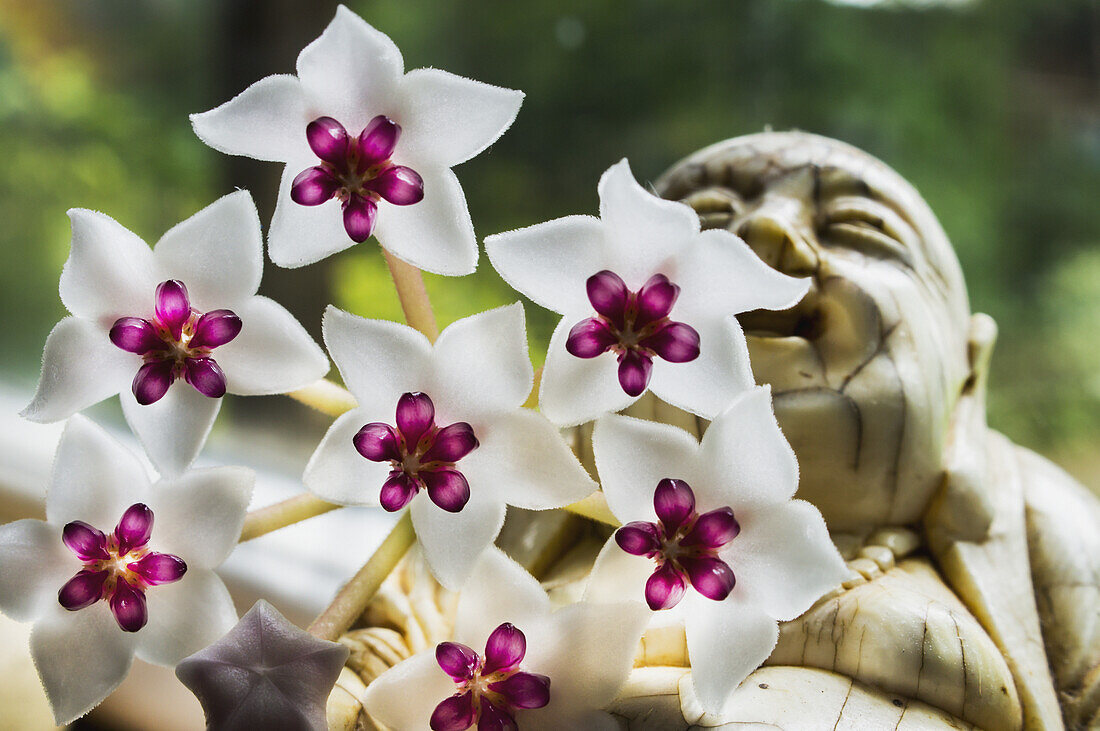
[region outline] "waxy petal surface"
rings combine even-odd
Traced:
[[[378,506],[380,490],[383,484],[389,477],[391,467],[388,462],[375,462],[362,457],[354,447],[353,439],[363,425],[368,423],[368,418],[362,409],[356,409],[338,417],[325,435],[306,466],[303,481],[308,490],[324,500],[343,505],[357,505]]]
[[[237,621],[237,615],[228,591],[221,580],[212,570],[190,568],[179,581],[151,588],[146,594],[148,613],[148,624],[137,634],[136,656],[148,662],[171,667],[187,656],[211,644],[232,628]]]
[[[255,473],[250,469],[229,466],[191,470],[178,477],[164,479],[157,484],[147,500],[157,518],[151,544],[152,549],[184,557],[190,572],[217,567],[227,558],[237,543],[255,483]]]
[[[503,503],[471,491],[470,500],[460,512],[452,513],[441,509],[423,496],[419,496],[411,502],[410,511],[417,537],[432,572],[443,586],[455,590],[462,586],[481,553],[490,546],[499,532],[504,520],[505,507]]]
[[[317,262],[333,254],[356,245],[345,232],[340,202],[334,199],[319,205],[306,206],[293,202],[291,192],[294,181],[300,172],[315,165],[318,159],[314,156],[298,156],[289,161],[283,172],[274,212],[268,232],[268,254],[272,262],[283,268],[296,268]]]
[[[417,654],[386,671],[367,686],[364,696],[364,704],[371,716],[388,727],[396,729],[428,729],[431,718],[437,703],[455,694],[455,683],[438,665],[433,651],[425,651]],[[416,702],[410,702],[410,695],[414,696]]]
[[[207,397],[185,383],[178,382],[169,388],[164,396],[153,404],[141,405],[129,391],[122,392],[120,400],[124,417],[158,471],[163,475],[180,474],[193,462],[204,444],[222,403],[221,399]]]
[[[31,621],[57,602],[58,589],[81,567],[80,561],[62,544],[60,526],[48,524],[40,520],[24,519],[0,525],[0,584],[0,611],[16,621]]]
[[[615,358],[609,355],[588,359],[578,358],[567,352],[565,345],[571,327],[575,321],[566,316],[560,322],[552,335],[544,366],[540,389],[540,410],[553,422],[562,427],[573,426],[611,412],[616,412],[628,406],[637,399],[623,392],[618,380],[618,365]]]
[[[205,143],[219,152],[234,155],[242,155],[265,161],[284,161],[308,151],[303,131],[310,119],[307,100],[298,78],[292,75],[273,75],[256,82],[229,101],[212,110],[189,116],[196,135]]]

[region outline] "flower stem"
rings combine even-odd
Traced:
[[[587,497],[564,507],[566,511],[615,527],[620,527],[620,523],[608,508],[604,494],[600,491],[596,491]]]
[[[250,512],[246,514],[239,542],[248,541],[289,525],[326,513],[342,506],[324,501],[310,493],[304,493],[282,501]]]
[[[347,390],[335,383],[326,379],[322,379],[310,385],[287,394],[288,396],[329,416],[337,417],[358,406],[355,399]]]
[[[342,588],[333,601],[311,624],[308,631],[318,638],[335,641],[345,632],[362,613],[381,585],[415,542],[415,535],[410,516],[407,510],[372,556],[346,585]]]
[[[438,336],[439,332],[432,306],[424,284],[422,273],[419,269],[401,260],[383,248],[383,253],[398,295],[407,324],[423,333],[433,343]]]

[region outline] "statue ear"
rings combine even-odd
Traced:
[[[968,360],[970,373],[963,390],[963,396],[978,396],[983,402],[986,388],[991,358],[998,332],[996,323],[991,316],[982,313],[974,313],[970,319],[968,333]]]

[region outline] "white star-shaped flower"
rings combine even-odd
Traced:
[[[699,219],[689,206],[655,197],[636,182],[625,159],[605,171],[599,183],[600,217],[571,216],[486,238],[486,250],[493,265],[508,283],[539,305],[564,315],[550,340],[540,391],[540,409],[558,425],[574,425],[629,406],[648,388],[666,402],[711,419],[737,395],[754,384],[743,334],[733,315],[756,309],[785,309],[800,301],[809,283],[779,273],[762,262],[740,238],[725,230],[700,231]]]
[[[286,163],[268,241],[271,260],[282,267],[299,267],[322,259],[375,235],[385,249],[421,269],[445,275],[464,275],[474,272],[479,252],[463,190],[451,168],[481,153],[513,123],[523,99],[522,92],[493,86],[434,69],[418,69],[405,73],[401,53],[392,40],[342,5],[322,35],[302,51],[297,60],[297,75],[275,75],[262,79],[222,106],[191,117],[196,134],[211,147],[226,153]]]
[[[344,504],[381,506],[393,512],[409,505],[415,531],[433,572],[444,585],[456,590],[501,528],[507,504],[538,510],[564,506],[592,494],[596,487],[550,421],[536,412],[522,407],[533,384],[522,306],[517,303],[459,320],[445,329],[433,346],[419,331],[397,323],[359,318],[330,306],[322,324],[325,342],[346,384],[360,406],[336,419],[309,462],[303,478],[308,489],[327,501]]]
[[[603,708],[611,702],[628,675],[647,616],[644,607],[627,601],[614,604],[576,603],[554,611],[545,592],[531,575],[496,548],[486,551],[459,597],[453,640],[404,660],[372,681],[364,695],[364,707],[371,716],[391,729],[432,729],[436,731],[463,731],[468,728],[541,730],[582,729],[613,731],[620,726]]]
[[[623,525],[601,551],[590,577],[586,598],[592,601],[621,601],[625,596],[645,601],[655,610],[654,621],[684,623],[695,691],[706,709],[717,714],[735,687],[767,658],[778,640],[778,623],[798,616],[848,576],[845,564],[831,541],[824,520],[813,505],[793,498],[798,482],[797,461],[773,417],[769,388],[755,387],[739,397],[710,424],[701,442],[677,427],[610,414],[597,422],[593,436],[595,460],[608,506]]]
[[[169,230],[153,248],[105,214],[81,209],[70,210],[73,233],[71,252],[60,277],[59,297],[72,315],[61,320],[47,337],[38,391],[21,415],[35,422],[55,422],[115,394],[120,394],[124,415],[158,470],[165,474],[183,471],[196,457],[218,413],[223,393],[254,395],[281,393],[305,386],[324,376],[330,367],[324,353],[288,311],[274,301],[256,294],[262,273],[262,240],[257,212],[249,192],[241,191],[225,196]]]
[[[19,621],[32,621],[31,652],[58,725],[66,725],[90,710],[115,689],[127,675],[134,656],[151,663],[170,666],[217,639],[236,623],[237,617],[230,595],[213,569],[222,563],[237,543],[254,483],[254,473],[243,468],[225,467],[197,470],[152,484],[139,459],[92,422],[79,415],[69,420],[59,445],[46,498],[46,521],[22,520],[0,526],[0,611]]]

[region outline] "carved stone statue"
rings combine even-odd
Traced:
[[[788,312],[754,312],[742,316],[757,382],[771,384],[779,422],[799,458],[801,479],[798,495],[819,507],[852,571],[851,578],[799,618],[782,626],[779,643],[766,665],[741,684],[721,718],[702,714],[692,694],[682,627],[653,628],[644,636],[634,672],[615,709],[631,729],[741,728],[753,722],[786,729],[883,728],[1100,729],[1100,501],[1057,467],[986,427],[984,397],[996,326],[990,317],[970,312],[962,273],[950,243],[928,206],[909,184],[877,159],[840,142],[794,131],[739,137],[700,151],[672,168],[656,183],[659,194],[691,204],[707,227],[724,227],[743,237],[766,262],[791,275],[813,277],[810,293]],[[415,561],[408,561],[345,640],[354,652],[330,704],[330,724],[336,728],[372,727],[353,699],[365,681],[445,633],[452,600]],[[532,515],[516,511],[498,541],[564,600],[576,599],[606,531],[567,514]],[[649,398],[631,408],[634,415],[675,423],[699,433],[704,423]],[[587,459],[585,438],[577,439],[578,453]]]

